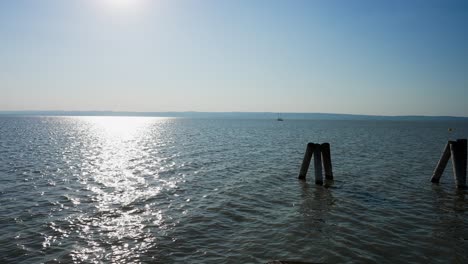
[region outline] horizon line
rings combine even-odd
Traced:
[[[424,117],[432,118],[468,118],[468,116],[456,115],[432,115],[410,114],[397,115],[385,114],[366,114],[344,113],[316,112],[290,112],[268,111],[255,111],[251,112],[247,111],[196,111],[192,110],[176,111],[132,111],[110,110],[0,110],[0,114],[15,114],[38,113],[36,114],[45,113],[55,113],[59,114],[61,113],[65,114],[66,113],[70,114],[75,113],[96,113],[131,114],[164,114],[175,113],[182,114],[186,113],[203,114],[268,114],[305,115],[309,114],[322,115],[328,115],[366,117],[417,117],[426,118]]]

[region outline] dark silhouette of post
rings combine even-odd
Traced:
[[[325,173],[325,179],[328,180],[333,180],[333,176],[331,159],[330,144],[328,143],[324,143],[322,144],[321,145],[321,149],[323,164],[324,169]]]
[[[327,180],[333,180],[333,176],[331,159],[330,148],[330,144],[326,143],[320,144],[308,143],[298,178],[301,180],[306,180],[306,176],[311,162],[312,156],[314,156],[315,180],[316,185],[323,185],[324,181],[323,176],[323,168],[325,168],[325,175]]]
[[[308,143],[306,149],[306,150],[303,161],[301,166],[300,173],[298,178],[301,180],[305,180],[310,164],[313,153],[316,146],[316,144],[312,143]]]
[[[455,182],[458,188],[462,189],[466,187],[466,181],[467,159],[467,139],[459,139],[455,142],[450,142],[450,147],[452,158],[453,167]]]
[[[323,185],[323,179],[322,166],[321,149],[321,145],[317,144],[316,145],[314,151],[314,159],[315,177],[315,184],[319,185]]]
[[[438,163],[431,179],[431,182],[435,183],[439,183],[441,177],[444,171],[449,160],[451,155],[450,146],[450,142],[454,142],[453,141],[449,141],[446,145],[443,152],[441,157]]]
[[[452,158],[453,172],[457,189],[458,188],[463,189],[467,188],[466,182],[467,166],[467,139],[460,139],[448,142],[432,176],[431,181],[434,183],[439,183],[441,177],[450,157]]]

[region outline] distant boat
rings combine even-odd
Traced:
[[[284,121],[281,117],[279,112],[278,114],[277,121]]]

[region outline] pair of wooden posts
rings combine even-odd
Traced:
[[[448,142],[438,163],[431,179],[431,182],[435,183],[439,183],[441,177],[447,164],[451,156],[452,162],[454,174],[455,181],[457,188],[462,189],[467,188],[466,184],[467,164],[467,139],[460,139]]]
[[[300,173],[298,178],[301,180],[305,180],[309,166],[311,161],[312,155],[314,156],[315,180],[316,185],[323,185],[324,181],[323,182],[322,163],[325,171],[325,180],[333,180],[332,164],[331,162],[330,143],[316,144],[312,143],[308,143],[301,168]]]

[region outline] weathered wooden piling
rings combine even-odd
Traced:
[[[467,187],[466,184],[467,161],[467,139],[458,139],[455,143],[455,141],[450,142],[450,147],[452,159],[453,167],[455,182],[458,188],[462,189]]]
[[[301,180],[306,180],[306,176],[311,162],[312,156],[314,156],[315,179],[315,183],[319,185],[323,185],[324,181],[323,176],[323,167],[325,170],[325,176],[327,180],[333,180],[333,176],[331,159],[330,148],[330,144],[326,143],[320,144],[308,143],[298,178]]]
[[[330,144],[328,143],[323,143],[322,145],[321,143],[321,148],[322,158],[325,175],[325,179],[328,180],[333,180],[333,176],[331,159]]]
[[[443,173],[450,158],[451,154],[450,147],[450,142],[452,141],[449,141],[446,145],[443,152],[441,157],[438,163],[431,179],[431,182],[435,183],[439,183],[441,177]]]
[[[317,144],[315,145],[314,154],[314,159],[315,177],[315,184],[319,185],[323,185],[323,179],[322,166],[321,149],[321,145]]]
[[[306,150],[303,161],[301,166],[300,173],[298,178],[301,180],[305,180],[309,167],[314,150],[316,146],[316,144],[312,143],[308,143],[306,149]]]
[[[439,183],[441,177],[450,157],[452,158],[453,172],[457,189],[458,188],[463,189],[467,188],[466,184],[467,164],[467,139],[459,139],[457,140],[448,142],[432,176],[431,181],[434,183]]]

